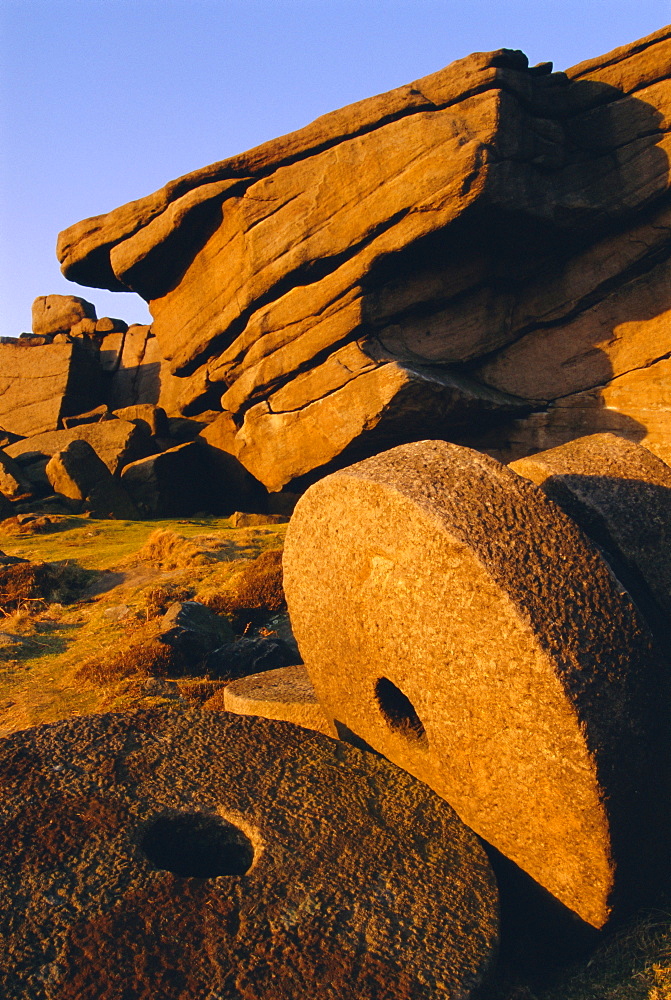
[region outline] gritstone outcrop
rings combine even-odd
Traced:
[[[669,458],[670,248],[669,166],[671,97],[671,28],[558,74],[547,64],[529,68],[524,54],[508,49],[472,55],[416,82],[325,116],[304,129],[180,178],[149,197],[73,226],[60,235],[58,251],[66,276],[87,285],[137,291],[150,302],[157,345],[194,406],[222,408],[215,446],[235,456],[271,490],[299,487],[330,470],[404,441],[430,436],[470,444],[507,461],[593,431],[615,431]]]

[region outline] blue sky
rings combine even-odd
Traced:
[[[100,315],[120,316],[130,322],[149,322],[145,305],[136,295],[114,294],[74,285],[61,277],[54,251],[57,232],[73,223],[149,193],[170,179],[304,125],[322,113],[423,76],[472,51],[506,47],[524,49],[532,63],[551,59],[559,70],[650,33],[671,21],[671,0],[402,0],[103,0],[0,0],[0,335],[15,336],[30,328],[30,308],[34,296],[56,292],[82,295],[95,303]]]

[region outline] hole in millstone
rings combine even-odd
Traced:
[[[156,867],[184,877],[206,878],[227,875],[242,875],[248,871],[254,859],[254,849],[249,837],[238,827],[216,816],[200,813],[184,813],[156,818],[145,830],[140,845],[146,856]]]
[[[386,721],[391,729],[407,737],[411,737],[418,740],[426,741],[426,735],[424,727],[410,699],[394,684],[386,678],[382,677],[376,682],[375,692],[379,707]]]

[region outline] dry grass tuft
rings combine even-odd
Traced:
[[[156,529],[149,537],[143,546],[133,557],[133,561],[145,563],[163,570],[173,570],[184,569],[194,565],[202,566],[216,561],[216,557],[213,553],[203,550],[190,539],[169,530]]]
[[[184,670],[183,657],[173,647],[155,640],[139,643],[134,643],[127,648],[115,653],[110,652],[102,656],[89,658],[80,665],[75,676],[78,681],[106,686],[130,677],[158,677],[179,676]]]
[[[212,610],[237,618],[244,616],[250,611],[276,612],[286,607],[283,585],[282,566],[282,549],[273,549],[262,553],[245,568],[231,579],[226,589],[217,594],[212,595],[205,601]]]
[[[531,995],[531,1000],[671,1000],[671,914],[667,912],[654,912],[641,915],[628,926],[609,937],[594,953],[587,963],[579,966],[556,987]]]
[[[54,564],[25,562],[0,567],[0,614],[6,616],[18,610],[41,611],[51,602],[67,603],[77,597],[90,581],[90,574],[78,567],[68,563]]]
[[[178,682],[181,696],[186,700],[195,705],[201,705],[213,696],[219,690],[225,686],[225,682],[217,680],[213,680],[196,678]]]

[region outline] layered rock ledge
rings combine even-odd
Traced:
[[[304,129],[175,180],[155,194],[69,228],[59,238],[58,253],[66,276],[88,285],[138,291],[150,304],[156,341],[174,373],[193,384],[196,396],[221,390],[223,415],[210,427],[210,445],[234,455],[270,489],[296,488],[330,470],[403,441],[433,436],[473,445],[507,461],[590,432],[607,430],[638,440],[668,459],[669,273],[669,191],[671,27],[559,74],[548,64],[530,68],[523,53],[511,50],[474,54],[407,86],[326,115]]]

